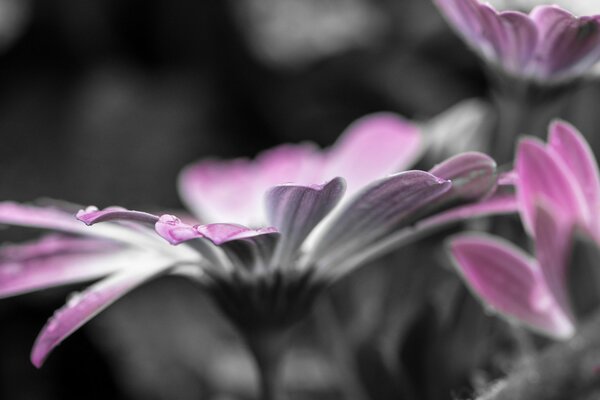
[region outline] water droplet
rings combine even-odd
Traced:
[[[176,225],[182,222],[181,221],[181,220],[175,216],[167,214],[163,215],[159,218],[159,222],[171,225]]]
[[[80,293],[76,292],[70,294],[67,299],[67,307],[73,308],[77,306],[81,301],[82,296]]]
[[[87,213],[99,211],[98,207],[91,205],[93,206],[89,206],[85,208],[85,212]]]
[[[54,316],[49,319],[47,324],[46,329],[47,332],[51,332],[56,331],[59,326],[59,324],[56,319],[57,315],[55,314]]]

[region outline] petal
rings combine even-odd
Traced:
[[[543,78],[555,75],[576,75],[584,72],[597,62],[600,56],[600,17],[584,17],[578,18],[558,6],[538,6],[529,14],[537,27],[540,39],[535,55],[536,66]]]
[[[419,128],[415,125],[393,113],[377,113],[361,118],[350,125],[328,152],[325,179],[331,179],[337,176],[345,177],[347,183],[349,196],[373,181],[404,169],[414,163],[421,155],[422,136]]]
[[[67,232],[80,233],[86,229],[83,225],[76,220],[72,214],[52,207],[40,207],[21,204],[13,202],[0,202],[0,224],[6,224],[30,227],[58,230]]]
[[[481,300],[490,307],[505,316],[513,317],[537,331],[556,338],[566,339],[574,333],[573,324],[556,303],[551,293],[544,283],[543,278],[536,263],[519,249],[505,241],[480,235],[464,235],[452,239],[450,243],[450,250],[457,264],[458,269],[464,279]]]
[[[355,196],[333,219],[328,222],[327,228],[322,231],[311,255],[313,260],[326,265],[334,265],[342,259],[350,257],[352,253],[360,252],[365,246],[414,221],[420,212],[449,190],[451,186],[450,182],[436,177],[424,171],[407,171],[376,181]]]
[[[363,248],[361,252],[347,258],[335,266],[335,276],[339,277],[365,263],[391,251],[420,239],[450,224],[466,220],[488,216],[514,213],[518,212],[518,204],[513,194],[497,194],[487,199],[474,203],[452,208],[423,219],[411,226],[406,227],[390,234],[383,238]]]
[[[536,204],[541,200],[551,204],[567,217],[578,220],[587,225],[591,218],[589,209],[581,189],[563,161],[551,151],[547,151],[539,141],[532,139],[524,139],[518,146],[516,162],[516,169],[518,176],[517,197],[520,202],[523,222],[529,233],[533,231],[535,211]]]
[[[537,29],[531,19],[523,13],[510,11],[499,13],[493,8],[476,0],[436,0],[437,5],[444,13],[446,17],[471,46],[488,60],[498,62],[508,70],[514,72],[520,72],[524,70],[530,61],[537,41]]]
[[[90,239],[59,238],[52,236],[33,243],[7,246],[0,249],[0,297],[6,297],[42,289],[95,279],[104,276],[131,265],[131,260],[141,255],[140,250],[120,249],[111,243]]]
[[[535,236],[536,252],[537,258],[547,285],[560,307],[567,313],[571,315],[567,290],[567,269],[569,264],[572,241],[573,225],[561,217],[560,213],[549,204],[545,204],[542,202],[537,204],[534,232]]]
[[[255,211],[260,205],[260,199],[257,194],[256,179],[251,161],[244,159],[239,159],[228,161],[217,161],[209,160],[190,165],[180,173],[178,186],[181,197],[186,206],[203,222],[212,222],[233,220],[242,222],[247,220],[251,215],[255,215]]]
[[[250,226],[264,225],[266,219],[263,207],[263,197],[266,190],[274,185],[291,182],[304,184],[314,182],[315,175],[322,170],[322,157],[313,145],[305,144],[303,145],[283,145],[266,151],[258,155],[255,161],[244,159],[224,161],[209,160],[190,165],[181,172],[179,180],[179,189],[181,197],[190,210],[205,223],[232,221]]]
[[[217,246],[230,241],[250,238],[256,236],[267,234],[278,233],[277,229],[273,227],[254,229],[248,228],[244,226],[235,224],[224,224],[190,225],[183,222],[178,218],[174,216],[165,214],[161,216],[155,225],[156,232],[171,244],[176,245],[191,240],[199,238],[207,238]]]
[[[525,71],[533,56],[538,40],[538,32],[536,27],[532,20],[526,15],[519,12],[508,11],[497,14],[497,17],[503,29],[503,33],[499,33],[498,44],[502,63],[507,70],[515,72],[525,72]]]
[[[148,236],[128,227],[111,224],[101,225],[92,227],[87,227],[75,218],[73,214],[51,207],[40,207],[21,204],[10,202],[0,202],[0,224],[8,224],[36,228],[56,230],[89,236],[93,236],[134,245],[155,245],[160,241],[149,240]]]
[[[78,211],[75,217],[89,226],[97,223],[111,221],[130,221],[150,224],[154,225],[158,220],[158,216],[157,216],[144,212],[129,210],[119,207],[110,207],[103,210],[99,210],[95,206],[91,206],[83,210]]]
[[[469,152],[457,155],[437,165],[428,172],[438,177],[452,181],[452,189],[445,195],[449,198],[456,198],[464,201],[468,201],[478,199],[484,196],[494,189],[496,182],[496,164],[494,160],[485,154],[477,152]]]
[[[65,306],[56,312],[43,328],[37,338],[32,351],[31,360],[34,365],[39,368],[52,350],[66,338],[96,315],[121,297],[148,280],[164,272],[172,266],[171,261],[152,256],[130,259],[131,266],[91,286],[83,292],[72,297]]]
[[[565,164],[569,169],[580,187],[587,201],[589,209],[593,212],[600,209],[600,176],[596,160],[592,151],[584,137],[571,125],[563,121],[555,121],[550,127],[548,143],[549,147]],[[592,230],[597,233],[598,225]],[[593,218],[593,222],[599,221],[599,218]]]
[[[336,178],[325,184],[309,186],[283,185],[273,187],[266,193],[266,203],[269,222],[276,227],[282,235],[281,239],[277,245],[273,262],[283,267],[288,266],[296,251],[312,230],[339,202],[344,194],[345,188],[345,181],[340,178]]]
[[[208,239],[216,245],[221,245],[233,241],[252,238],[258,236],[275,234],[279,231],[274,227],[268,227],[256,229],[252,229],[241,225],[231,224],[209,224],[207,225],[200,225],[196,227],[197,230],[203,237]]]
[[[516,213],[520,209],[515,195],[511,194],[498,194],[490,197],[479,202],[464,205],[452,208],[433,215],[421,221],[417,224],[417,228],[431,228],[437,226],[444,226],[448,224],[458,222],[469,219],[486,216]]]

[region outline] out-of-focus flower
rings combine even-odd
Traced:
[[[555,0],[551,1],[545,0],[488,0],[490,4],[500,10],[518,9],[521,10],[528,11],[537,6],[550,4],[557,5],[569,11],[578,16],[596,14],[600,14],[600,3],[596,1],[584,0]]]
[[[432,227],[468,216],[497,212],[514,212],[514,201],[493,201],[468,205],[427,216],[451,206],[478,201],[496,187],[495,162],[482,153],[468,153],[454,157],[428,171],[393,172],[407,166],[418,157],[421,137],[415,126],[391,114],[378,114],[360,120],[351,126],[332,148],[322,152],[310,144],[280,146],[261,154],[254,160],[204,161],[186,168],[181,175],[180,188],[184,200],[203,224],[187,223],[172,215],[156,215],[114,207],[102,210],[92,207],[77,213],[77,218],[91,227],[87,228],[64,211],[7,203],[0,204],[0,222],[62,231],[69,235],[51,237],[35,243],[5,247],[0,254],[0,295],[6,296],[56,285],[108,276],[70,299],[48,322],[38,337],[32,353],[32,362],[39,367],[55,346],[104,308],[147,280],[162,274],[172,273],[184,275],[207,288],[225,313],[244,332],[270,332],[288,327],[304,316],[315,297],[325,287],[369,259]]]
[[[488,305],[503,315],[515,318],[535,330],[556,338],[568,338],[575,332],[575,323],[569,300],[567,285],[567,275],[573,230],[577,226],[600,244],[600,182],[597,163],[589,146],[581,134],[572,126],[562,121],[551,124],[547,146],[536,139],[523,139],[519,145],[514,176],[522,221],[528,233],[534,238],[537,259],[532,258],[513,245],[498,238],[478,235],[459,236],[451,241],[451,251],[464,278],[478,296]]]
[[[594,66],[600,58],[600,15],[594,15],[577,17],[562,8],[552,5],[544,5],[536,7],[528,14],[517,11],[498,11],[488,4],[475,0],[435,0],[438,6],[447,19],[472,48],[476,51],[489,63],[500,68],[509,74],[542,82],[555,82],[575,78],[584,74]]]

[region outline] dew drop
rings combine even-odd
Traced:
[[[99,211],[98,207],[92,205],[90,206],[89,206],[85,208],[85,212],[88,213]]]
[[[181,220],[175,216],[167,214],[163,215],[159,218],[159,222],[171,225],[176,225],[182,222],[181,221]]]
[[[76,307],[81,301],[82,296],[80,293],[76,292],[70,294],[67,299],[67,304],[66,302],[67,307],[72,308]]]

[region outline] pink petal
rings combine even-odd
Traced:
[[[377,181],[368,186],[351,200],[329,224],[327,229],[321,233],[320,238],[313,251],[312,258],[328,265],[334,265],[336,259],[349,257],[353,253],[359,252],[367,245],[414,221],[419,213],[451,188],[451,182],[436,177],[424,171],[407,171]]]
[[[95,207],[91,206],[83,210],[77,211],[76,218],[88,225],[92,225],[97,223],[111,221],[131,221],[149,224],[155,224],[158,220],[158,216],[157,216],[144,212],[128,210],[120,207],[110,207],[103,210],[99,210]]]
[[[420,129],[415,125],[395,114],[389,113],[378,113],[363,117],[350,125],[328,152],[326,172],[321,178],[330,179],[340,175],[347,181],[349,196],[373,181],[402,170],[411,165],[417,160],[421,153],[422,138]]]
[[[583,193],[565,163],[553,152],[546,150],[538,140],[526,139],[521,141],[518,147],[516,162],[516,169],[519,179],[517,187],[517,197],[521,205],[523,223],[529,232],[533,231],[536,204],[540,201],[546,201],[556,207],[557,211],[569,218],[576,219],[587,225],[591,218],[589,209]]]
[[[182,171],[179,181],[179,188],[183,201],[203,222],[212,222],[233,221],[247,225],[263,225],[265,221],[263,205],[263,197],[266,190],[274,185],[291,182],[303,184],[312,183],[322,169],[322,158],[313,145],[284,145],[266,151],[258,155],[256,160],[241,159],[224,161],[203,161],[187,167]]]
[[[548,141],[549,147],[559,157],[569,169],[579,185],[587,201],[588,207],[593,212],[600,209],[600,176],[596,160],[592,151],[584,137],[571,125],[562,121],[555,121],[550,127],[549,137]],[[597,225],[591,230],[597,233],[598,229],[597,222],[600,218],[593,218],[592,222]]]
[[[221,245],[233,241],[252,238],[258,236],[275,234],[279,231],[274,227],[268,227],[256,229],[252,229],[241,225],[231,224],[209,224],[207,225],[200,225],[196,227],[197,231],[216,245]]]
[[[317,224],[340,202],[345,190],[345,181],[340,178],[336,178],[324,185],[305,186],[283,185],[273,187],[266,194],[267,213],[271,224],[277,227],[282,236],[277,246],[276,253],[276,262],[286,265],[292,260],[293,256],[298,248]]]
[[[78,222],[72,214],[55,208],[31,206],[12,202],[0,202],[0,224],[6,224],[48,229],[59,230],[67,232],[80,233],[86,229],[82,224]]]
[[[548,287],[552,293],[558,304],[565,312],[571,315],[567,290],[567,273],[572,245],[573,226],[570,222],[563,219],[558,211],[549,204],[542,203],[537,204],[534,232],[535,238],[537,259],[541,268],[541,272],[544,277]]]
[[[600,57],[600,18],[596,16],[578,18],[558,6],[538,6],[529,14],[536,24],[541,41],[536,50],[535,57],[537,68],[544,77],[555,75],[575,75],[584,72],[597,62]]]
[[[252,229],[241,225],[233,224],[222,224],[218,223],[203,225],[190,225],[183,222],[177,217],[170,215],[162,215],[155,225],[157,233],[171,244],[176,245],[191,240],[199,238],[205,238],[217,245],[220,245],[231,241],[251,238],[255,236],[277,233],[277,229],[273,227],[269,227],[257,229]]]
[[[10,296],[55,286],[94,279],[109,274],[130,264],[130,258],[138,253],[131,250],[123,250],[111,243],[99,240],[72,238],[53,235],[34,242],[16,245],[6,245],[0,248],[0,297]]]
[[[520,250],[511,244],[498,239],[477,235],[463,235],[452,240],[450,246],[451,252],[464,279],[483,302],[503,315],[515,318],[535,330],[553,337],[564,339],[570,337],[574,332],[573,324],[556,303],[551,293],[546,286],[540,273],[537,264]]]
[[[57,311],[43,328],[36,340],[31,355],[31,361],[38,369],[42,365],[50,352],[67,337],[96,315],[121,297],[148,280],[166,271],[171,265],[164,260],[156,257],[147,257],[142,264],[140,259],[130,259],[131,266],[91,286],[80,294],[73,296],[64,307]]]
[[[209,160],[190,165],[181,172],[179,179],[179,192],[186,206],[203,222],[232,221],[247,221],[250,215],[254,215],[260,204],[260,198],[257,193],[257,179],[250,160],[243,159],[227,161],[217,161]]]

